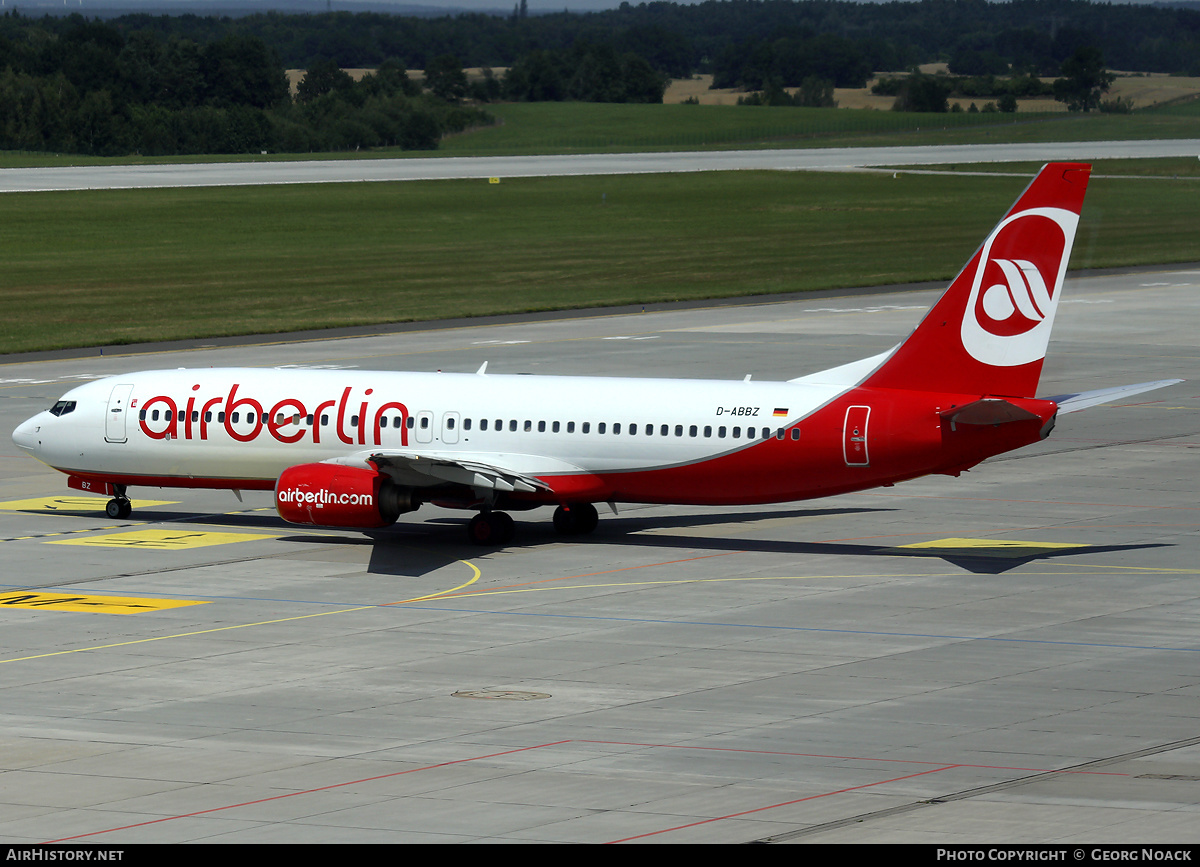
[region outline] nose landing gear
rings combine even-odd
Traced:
[[[108,501],[105,508],[106,514],[109,518],[118,519],[125,519],[130,517],[132,510],[132,506],[130,501],[126,495],[126,489],[124,485],[114,485],[113,488],[114,497]]]

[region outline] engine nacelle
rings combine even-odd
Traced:
[[[388,476],[368,469],[327,463],[312,463],[289,468],[282,473],[276,484],[275,497],[277,512],[288,523],[363,529],[386,527],[395,522],[401,513],[415,510],[420,505],[412,489],[398,486]]]

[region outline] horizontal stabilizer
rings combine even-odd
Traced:
[[[941,413],[942,418],[954,424],[979,425],[994,425],[1018,421],[1037,420],[1038,416],[1006,400],[985,398]]]
[[[1180,378],[1163,380],[1057,396],[1045,398],[1058,404],[1060,415],[1085,409],[1090,407],[1123,399],[1131,396],[1183,382]]]

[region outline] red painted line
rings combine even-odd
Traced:
[[[876,763],[889,763],[931,765],[946,767],[1041,773],[1102,775],[1130,777],[1129,773],[1117,772],[1062,770],[1047,768],[985,765],[965,763],[955,763],[948,765],[943,762],[909,759],[895,759],[873,756],[859,756],[828,754],[816,754],[786,751],[764,750],[752,750],[728,747],[708,747],[684,744],[673,744],[607,741],[590,739],[572,739],[571,743],[586,743],[615,746],[624,746],[738,753],[871,762]]]
[[[692,745],[611,741],[582,739],[566,739],[558,741],[417,767],[391,773],[326,785],[259,799],[231,804],[45,841],[42,845],[60,843],[187,818],[270,802],[430,770],[573,743],[602,745],[690,750],[891,763],[938,765],[932,768],[897,777],[880,780],[680,825],[614,840],[608,843],[621,843],[752,814],[817,799],[959,768],[1064,774],[1089,774],[1129,777],[1127,773],[1092,771],[1080,771],[953,763],[949,764],[909,759],[891,759],[867,756],[849,756],[719,747],[705,747]]]
[[[920,776],[937,773],[959,767],[958,765],[948,765],[889,779],[881,780],[779,803],[681,825],[610,841],[609,844],[627,842],[677,830],[681,830],[728,819],[736,818],[764,811],[849,792],[886,784],[915,778]]]
[[[47,841],[41,845],[66,842],[118,831],[147,826],[183,818],[189,818],[235,808],[250,806],[352,785],[381,780],[416,772],[440,768],[569,743],[569,739],[530,747],[519,748],[463,759],[453,760],[406,770],[278,795],[246,802],[232,804],[106,829],[54,840]]]

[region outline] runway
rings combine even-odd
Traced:
[[[1195,496],[1200,427],[1200,271],[1069,278],[1042,383],[1043,395],[1182,376],[1187,383],[1062,418],[1049,441],[985,464],[958,479],[935,477],[843,498],[750,508],[620,507],[587,541],[561,541],[544,511],[517,515],[517,541],[497,552],[466,545],[463,514],[425,507],[390,530],[367,534],[290,527],[277,520],[268,494],[134,489],[134,517],[117,523],[7,441],[0,452],[0,513],[5,567],[0,595],[0,838],[8,842],[653,842],[1196,843],[1200,838],[1200,515]],[[84,379],[155,367],[280,366],[472,371],[488,360],[488,372],[783,379],[882,352],[909,332],[937,293],[911,292],[416,331],[376,336],[8,364],[0,369],[0,425],[7,431]]]
[[[25,168],[0,168],[0,193],[62,190],[365,182],[481,178],[746,170],[847,170],[876,166],[1025,161],[1085,161],[1116,158],[1200,156],[1200,140],[1038,143],[893,147],[784,149],[774,150],[476,157],[425,157],[406,159],[382,159]]]

